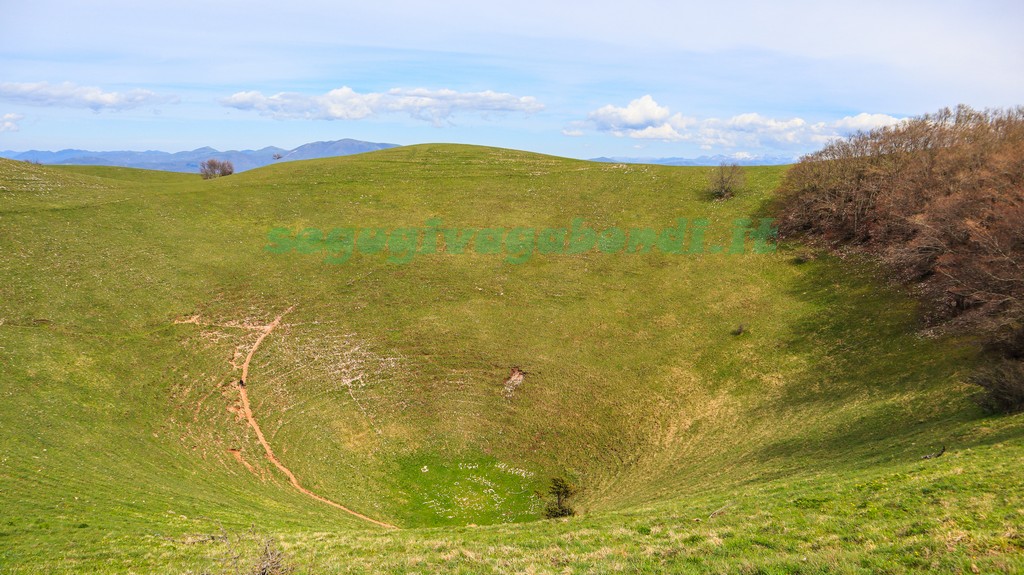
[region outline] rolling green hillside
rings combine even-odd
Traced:
[[[854,258],[797,258],[799,245],[765,252],[751,236],[736,244],[735,221],[747,217],[755,229],[785,168],[747,168],[747,187],[733,199],[716,203],[702,191],[707,169],[592,163],[493,148],[426,144],[340,158],[287,163],[208,181],[193,175],[97,167],[42,167],[0,159],[0,573],[233,573],[248,570],[263,537],[275,538],[302,573],[397,572],[900,572],[920,570],[1018,572],[1024,569],[1023,417],[984,417],[962,379],[976,362],[976,344],[968,339],[923,337],[912,298],[877,281],[874,267]],[[490,243],[482,232],[456,254],[459,232],[500,229],[558,236],[558,230],[670,230],[688,224],[681,253],[616,247],[611,231],[595,249],[561,254],[548,242],[529,250]],[[564,476],[578,486],[573,519],[543,520],[548,481]],[[255,421],[279,462],[310,492],[398,529],[385,529],[296,490],[256,436]],[[347,228],[385,230],[393,243],[372,254],[371,234],[345,259]],[[402,250],[403,229],[421,231],[421,253]],[[705,242],[692,238],[706,221]]]

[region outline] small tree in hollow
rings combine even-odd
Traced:
[[[576,487],[563,478],[558,477],[551,479],[551,485],[548,492],[555,497],[555,500],[548,503],[545,509],[545,516],[548,518],[554,518],[571,516],[575,515],[575,511],[568,502],[568,499],[576,493]]]

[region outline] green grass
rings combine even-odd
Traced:
[[[707,169],[591,163],[490,148],[429,144],[333,159],[286,163],[205,182],[197,176],[115,168],[37,166],[0,160],[0,573],[230,572],[250,561],[262,536],[278,538],[303,572],[704,572],[795,573],[947,571],[1016,572],[1022,570],[1021,417],[984,418],[963,379],[978,359],[970,339],[920,337],[913,300],[880,282],[867,262],[822,257],[797,266],[788,245],[773,254],[536,254],[518,266],[488,254],[420,254],[400,266],[383,254],[358,254],[345,264],[324,263],[324,254],[265,251],[270,228],[421,227],[432,217],[453,228],[564,228],[579,216],[592,228],[666,228],[680,217],[709,219],[708,244],[728,245],[733,219],[761,213],[785,168],[747,168],[747,186],[735,199],[714,203],[702,190]],[[279,458],[312,490],[357,511],[404,527],[388,534],[296,492],[268,460],[235,406],[239,362],[261,326],[295,305],[254,356],[247,387],[256,417]],[[558,475],[581,487],[573,503],[581,515],[567,520],[541,521],[545,488]],[[513,365],[527,373],[509,398],[503,385]],[[945,445],[949,451],[939,459],[919,459]],[[174,322],[197,315],[201,325]]]

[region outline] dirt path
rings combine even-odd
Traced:
[[[397,529],[397,526],[386,523],[361,514],[315,493],[303,487],[293,472],[284,465],[275,455],[253,415],[246,388],[250,363],[257,349],[265,338],[279,325],[283,317],[294,309],[293,305],[263,328],[263,332],[256,341],[247,356],[242,366],[242,374],[241,381],[236,384],[240,395],[243,411],[249,425],[255,432],[260,443],[264,448],[267,458],[283,473],[287,476],[293,487],[307,496],[334,507],[361,519],[386,528]]]

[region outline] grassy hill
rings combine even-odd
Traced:
[[[974,341],[920,336],[911,298],[878,282],[873,267],[856,259],[796,258],[798,245],[758,254],[751,238],[734,254],[734,220],[761,215],[785,168],[747,168],[747,188],[728,202],[714,202],[701,191],[707,169],[592,163],[491,148],[425,144],[342,158],[286,163],[206,182],[193,175],[98,167],[42,167],[0,159],[0,573],[246,572],[264,536],[276,539],[301,572],[864,572],[945,571],[1018,572],[1024,569],[1022,417],[983,418],[962,378],[977,360]],[[439,231],[435,253],[356,252],[342,263],[344,233],[323,240],[332,229],[426,230],[571,230],[573,223],[595,230],[668,229],[706,219],[705,253],[597,249],[578,253],[529,253],[522,263],[478,237],[460,255]],[[237,381],[252,351],[245,386],[252,413],[276,456],[308,490],[401,530],[385,530],[299,492],[268,458],[244,412]],[[564,476],[578,486],[575,518],[541,521],[548,481]]]

